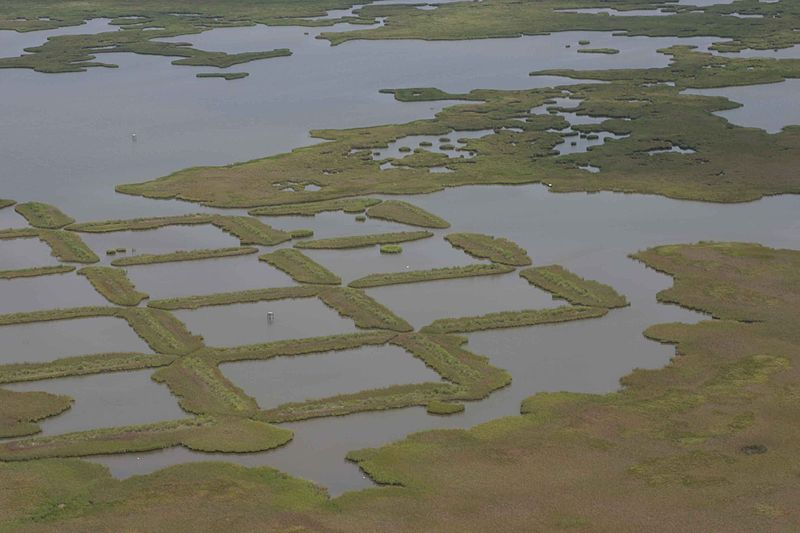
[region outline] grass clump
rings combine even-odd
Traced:
[[[314,236],[314,231],[310,229],[297,229],[289,232],[292,239],[302,239],[309,238]]]
[[[364,212],[367,208],[381,203],[381,200],[369,198],[347,198],[343,199],[330,200],[315,202],[260,207],[250,210],[249,214],[253,216],[312,216],[324,212],[330,212],[341,211],[352,214]]]
[[[148,301],[148,307],[165,310],[194,309],[211,306],[216,306],[277,300],[292,298],[316,297],[321,289],[315,286],[305,285],[298,286],[275,288],[257,289],[234,292],[156,300]]]
[[[469,277],[505,274],[511,272],[514,268],[506,265],[490,264],[479,264],[463,266],[438,268],[427,270],[405,271],[393,273],[373,274],[352,281],[348,286],[356,288],[366,288],[397,284],[411,283]]]
[[[230,257],[252,254],[257,253],[258,249],[254,247],[237,247],[235,248],[209,249],[203,249],[187,251],[180,251],[164,254],[145,254],[115,259],[110,263],[115,266],[126,266],[143,265],[174,262],[190,261]]]
[[[567,306],[552,309],[513,311],[508,311],[488,314],[480,316],[440,319],[423,328],[422,332],[434,334],[457,333],[465,333],[493,329],[531,326],[543,324],[548,324],[601,317],[607,313],[607,309],[594,307],[580,307]]]
[[[400,254],[403,250],[402,246],[398,245],[390,244],[381,245],[380,249],[380,253],[385,254]]]
[[[367,209],[367,215],[373,218],[377,218],[410,225],[440,229],[448,228],[450,224],[444,220],[428,212],[423,209],[403,201],[389,200]]]
[[[419,231],[417,232],[401,232],[328,238],[301,242],[295,244],[295,248],[312,249],[341,249],[367,247],[377,245],[382,245],[406,242],[432,237],[433,233],[426,231]]]
[[[48,275],[61,274],[71,272],[75,270],[75,266],[63,265],[55,265],[57,266],[35,267],[31,268],[0,271],[0,279],[8,280],[9,279],[35,277]]]
[[[0,209],[3,209],[14,205],[17,203],[13,200],[0,198]]]
[[[125,271],[109,267],[86,267],[80,270],[78,274],[85,276],[96,290],[110,302],[118,305],[127,306],[135,306],[145,299],[149,298],[148,294],[138,291],[128,277]]]
[[[355,221],[358,222],[365,222],[367,219],[368,218],[364,215],[356,215],[355,217]]]
[[[362,291],[357,289],[336,287],[319,292],[319,298],[327,305],[335,310],[341,315],[352,319],[358,328],[390,330],[401,332],[413,331],[413,327],[404,320],[398,317],[387,308],[370,297]]]
[[[520,272],[520,276],[524,278],[530,283],[542,289],[551,293],[555,296],[576,305],[607,308],[608,309],[628,306],[627,299],[615,291],[612,287],[595,281],[582,278],[558,265],[545,266],[526,269]]]
[[[465,407],[463,403],[444,402],[436,400],[429,403],[426,408],[428,414],[437,415],[450,415],[463,412],[465,411]]]
[[[488,259],[493,262],[513,266],[525,266],[530,265],[531,261],[525,250],[510,240],[476,233],[453,233],[444,237],[449,243],[455,247],[463,250],[474,257]]]
[[[25,218],[31,226],[43,229],[58,229],[68,225],[74,223],[74,219],[66,215],[56,207],[49,204],[37,202],[26,202],[28,203],[17,204],[15,208],[16,212]]]
[[[297,250],[285,248],[260,256],[259,259],[284,272],[297,282],[304,283],[330,285],[337,285],[341,283],[341,279],[337,276],[325,268]]]

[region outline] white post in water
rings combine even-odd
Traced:
[[[274,312],[269,312],[268,311],[267,316],[268,323],[272,323],[274,319]]]
[[[132,141],[135,142],[137,141],[137,135],[136,133],[132,133],[131,136]]]

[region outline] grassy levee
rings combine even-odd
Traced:
[[[369,217],[387,220],[404,224],[429,228],[442,229],[450,227],[448,222],[433,214],[417,206],[402,201],[392,200],[388,200],[367,209],[366,213]]]
[[[608,309],[629,306],[627,299],[615,291],[612,287],[593,280],[587,280],[567,270],[558,264],[526,269],[520,272],[520,276],[537,287],[551,293],[556,297],[567,301],[575,305],[608,308]]]
[[[452,246],[463,250],[471,256],[482,259],[488,259],[493,262],[513,266],[525,266],[530,265],[531,261],[526,251],[515,243],[507,239],[474,233],[451,233],[444,237]]]
[[[195,76],[202,79],[207,78],[221,78],[228,81],[231,81],[245,78],[249,76],[249,73],[245,72],[227,72],[223,73],[199,73]]]
[[[4,209],[5,208],[10,207],[16,204],[16,201],[8,199],[4,199],[0,198],[0,209]]]
[[[198,451],[239,453],[263,451],[281,446],[290,440],[293,432],[252,420],[203,417],[168,422],[94,430],[49,437],[35,437],[0,444],[0,461],[22,461],[34,459],[78,457],[116,453],[142,452],[168,448],[180,445]]]
[[[66,227],[67,230],[78,232],[95,233],[105,233],[125,231],[143,231],[157,229],[163,227],[177,225],[189,225],[210,224],[215,216],[213,214],[194,214],[170,216],[112,220],[88,222],[72,224]]]
[[[413,330],[412,326],[381,304],[376,301],[361,290],[347,287],[338,287],[323,290],[318,294],[321,301],[338,312],[342,316],[351,318],[357,327],[365,329],[373,329],[390,330],[400,332],[408,332]]]
[[[446,267],[427,270],[405,271],[393,273],[373,274],[352,281],[349,286],[355,288],[366,288],[397,284],[413,283],[431,281],[469,277],[507,274],[515,269],[507,265],[487,264],[483,263],[457,267]]]
[[[125,231],[146,231],[168,226],[187,225],[200,225],[211,224],[232,235],[239,239],[242,246],[251,245],[273,245],[288,241],[292,238],[288,233],[275,229],[255,218],[246,216],[231,216],[200,213],[196,214],[101,221],[72,224],[65,229],[76,232],[103,233]]]
[[[205,415],[209,414],[245,416],[255,413],[258,409],[256,402],[231,382],[221,373],[216,365],[198,357],[188,356],[167,367],[156,372],[153,376],[154,381],[166,384],[170,390],[178,399],[180,405],[184,410],[197,415]]]
[[[270,246],[282,243],[291,240],[291,234],[274,228],[253,217],[243,216],[214,216],[212,223],[224,231],[230,233],[239,239],[242,245],[257,245]]]
[[[260,256],[259,259],[284,272],[289,275],[292,279],[300,283],[318,284],[325,285],[337,285],[341,283],[341,278],[331,272],[302,253],[294,249],[285,248],[266,254]]]
[[[281,356],[293,356],[334,351],[348,350],[366,346],[384,345],[398,334],[393,331],[373,331],[362,333],[355,333],[300,339],[285,340],[259,344],[241,346],[229,348],[207,348],[200,353],[205,359],[219,363],[253,360],[263,360]]]
[[[608,309],[596,307],[565,306],[552,309],[529,310],[497,312],[479,316],[439,319],[424,327],[421,332],[441,334],[446,333],[463,333],[494,329],[533,326],[543,324],[549,324],[600,317],[608,313]]]
[[[108,306],[86,306],[88,307],[66,308],[54,309],[37,311],[12,313],[0,315],[0,326],[41,322],[76,319],[99,317],[115,317],[119,315],[121,308]]]
[[[55,266],[51,266],[27,268],[23,269],[6,270],[0,271],[0,279],[10,280],[10,279],[34,277],[68,273],[74,271],[76,267],[69,265],[59,265]]]
[[[259,207],[250,210],[249,214],[253,216],[313,216],[320,213],[341,211],[352,214],[359,213],[363,213],[367,208],[381,203],[381,200],[369,198],[348,198],[344,199],[330,200],[297,204],[291,204]]]
[[[181,321],[169,312],[157,309],[145,308],[121,308],[119,312],[119,316],[126,319],[135,332],[157,353],[171,355],[186,355],[203,347],[202,337],[192,334]]]
[[[322,239],[303,241],[299,242],[294,245],[296,248],[307,249],[344,249],[366,247],[378,245],[391,244],[414,241],[427,238],[432,237],[433,233],[426,231],[420,231],[418,232],[398,232],[378,234],[337,237]]]
[[[15,205],[15,211],[26,219],[31,226],[43,229],[58,229],[75,222],[73,218],[66,215],[56,207],[49,204],[37,202],[28,202]]]
[[[0,438],[22,437],[38,433],[40,429],[36,422],[48,417],[58,415],[71,407],[72,403],[71,398],[42,392],[17,392],[0,389]]]
[[[317,296],[322,288],[317,286],[309,285],[249,290],[234,292],[155,300],[148,301],[148,307],[165,310],[194,309],[205,307],[278,300],[284,299],[307,298]]]
[[[127,275],[125,271],[109,267],[84,267],[77,273],[86,277],[94,288],[99,293],[110,302],[118,305],[127,306],[136,306],[149,296],[148,294],[138,291]]]
[[[145,254],[114,259],[111,264],[118,267],[176,262],[192,261],[219,258],[232,257],[257,253],[258,249],[254,247],[237,247],[235,248],[207,249],[201,249],[186,251],[179,251],[163,254]]]
[[[289,232],[292,239],[302,239],[309,238],[314,236],[314,231],[310,229],[296,229]]]
[[[271,423],[280,423],[293,422],[333,416],[343,416],[363,412],[391,410],[417,406],[424,406],[436,398],[453,394],[457,390],[456,386],[446,383],[425,383],[421,384],[398,385],[379,389],[366,390],[356,393],[339,395],[322,399],[309,401],[283,404],[275,408],[260,412],[254,418]]]
[[[103,353],[63,358],[45,363],[21,363],[0,365],[0,383],[10,383],[42,380],[67,377],[125,371],[160,367],[170,364],[175,360],[175,356],[152,354],[130,353]]]
[[[465,408],[464,404],[451,402],[445,402],[436,400],[429,403],[426,408],[428,414],[437,415],[449,415],[464,412]]]
[[[40,231],[34,228],[14,228],[8,229],[0,230],[0,240],[8,240],[30,238],[34,238],[39,236]]]
[[[37,236],[50,247],[52,251],[52,255],[65,262],[72,262],[88,264],[99,262],[99,258],[83,241],[77,234],[59,230],[40,230]]]

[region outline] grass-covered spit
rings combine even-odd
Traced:
[[[539,325],[601,317],[607,313],[606,308],[566,306],[552,309],[512,311],[492,313],[480,316],[442,319],[437,320],[422,329],[423,332],[434,334],[453,333],[464,333],[485,330]]]
[[[525,266],[530,265],[531,261],[526,251],[515,243],[507,239],[474,233],[453,233],[444,237],[450,244],[477,258],[488,259],[492,262],[514,266]]]
[[[124,270],[108,267],[86,267],[77,272],[81,275],[85,276],[96,290],[110,302],[118,305],[129,306],[136,306],[143,300],[149,298],[147,294],[136,290],[136,288],[129,278]]]
[[[382,200],[367,198],[342,199],[314,202],[261,207],[250,210],[249,214],[255,216],[284,216],[288,215],[299,216],[312,216],[324,212],[329,212],[342,211],[346,213],[362,213],[369,207],[379,204]]]
[[[257,253],[258,249],[254,247],[237,247],[235,248],[207,249],[202,249],[187,251],[179,251],[163,254],[145,254],[114,259],[111,264],[115,266],[129,266],[176,262],[191,261],[238,256]]]
[[[276,268],[283,271],[296,281],[303,283],[337,285],[341,283],[341,279],[337,276],[305,255],[298,251],[293,249],[281,249],[274,252],[262,255],[259,259],[268,263]]]
[[[17,204],[15,207],[16,212],[25,218],[31,226],[44,229],[58,229],[75,222],[74,219],[66,215],[53,205],[37,202],[26,202],[28,203]]]
[[[558,265],[550,265],[522,270],[519,275],[534,285],[551,293],[555,296],[576,305],[609,308],[623,307],[628,305],[626,298],[615,291],[612,287],[595,281],[582,278]]]
[[[0,271],[0,279],[9,279],[33,277],[66,273],[74,271],[76,267],[68,265],[55,265],[57,266],[34,267],[30,268],[9,270]]]
[[[413,331],[413,327],[404,320],[394,314],[387,308],[370,297],[361,290],[347,287],[337,287],[324,290],[319,293],[319,297],[325,304],[334,309],[341,315],[352,319],[358,328],[390,330],[401,332]]]
[[[216,306],[295,298],[305,298],[317,296],[321,289],[320,287],[311,285],[247,290],[234,292],[156,300],[148,301],[148,307],[166,310],[195,309],[211,306]]]
[[[451,226],[448,222],[433,214],[417,206],[402,201],[388,200],[367,209],[366,213],[369,217],[388,220],[405,224],[430,228],[443,229]]]

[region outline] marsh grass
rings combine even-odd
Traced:
[[[519,274],[531,284],[575,305],[599,307],[608,309],[629,306],[626,298],[615,291],[612,287],[595,281],[582,278],[558,265],[551,265],[522,270]]]
[[[471,256],[482,259],[488,259],[493,262],[513,266],[525,266],[530,265],[531,261],[525,250],[510,240],[476,233],[453,233],[444,237],[448,242],[455,247],[463,250]]]
[[[400,232],[377,234],[341,237],[304,241],[295,244],[295,248],[310,249],[342,249],[366,247],[377,245],[383,245],[413,241],[432,237],[433,233],[426,231],[420,231],[416,232]]]
[[[219,258],[232,257],[257,253],[258,249],[254,247],[238,247],[234,248],[208,249],[202,249],[187,251],[179,251],[163,254],[145,254],[115,259],[110,264],[119,267],[126,266],[143,265],[174,262],[178,262],[202,260]]]
[[[294,249],[284,248],[271,253],[261,255],[259,259],[286,273],[296,281],[302,283],[329,285],[337,285],[341,283],[341,278],[340,278],[302,253]]]
[[[512,272],[515,268],[505,265],[476,263],[471,265],[455,267],[446,267],[427,270],[405,271],[392,273],[372,274],[353,281],[348,286],[356,288],[366,288],[397,284],[413,283],[469,277],[506,274]]]

